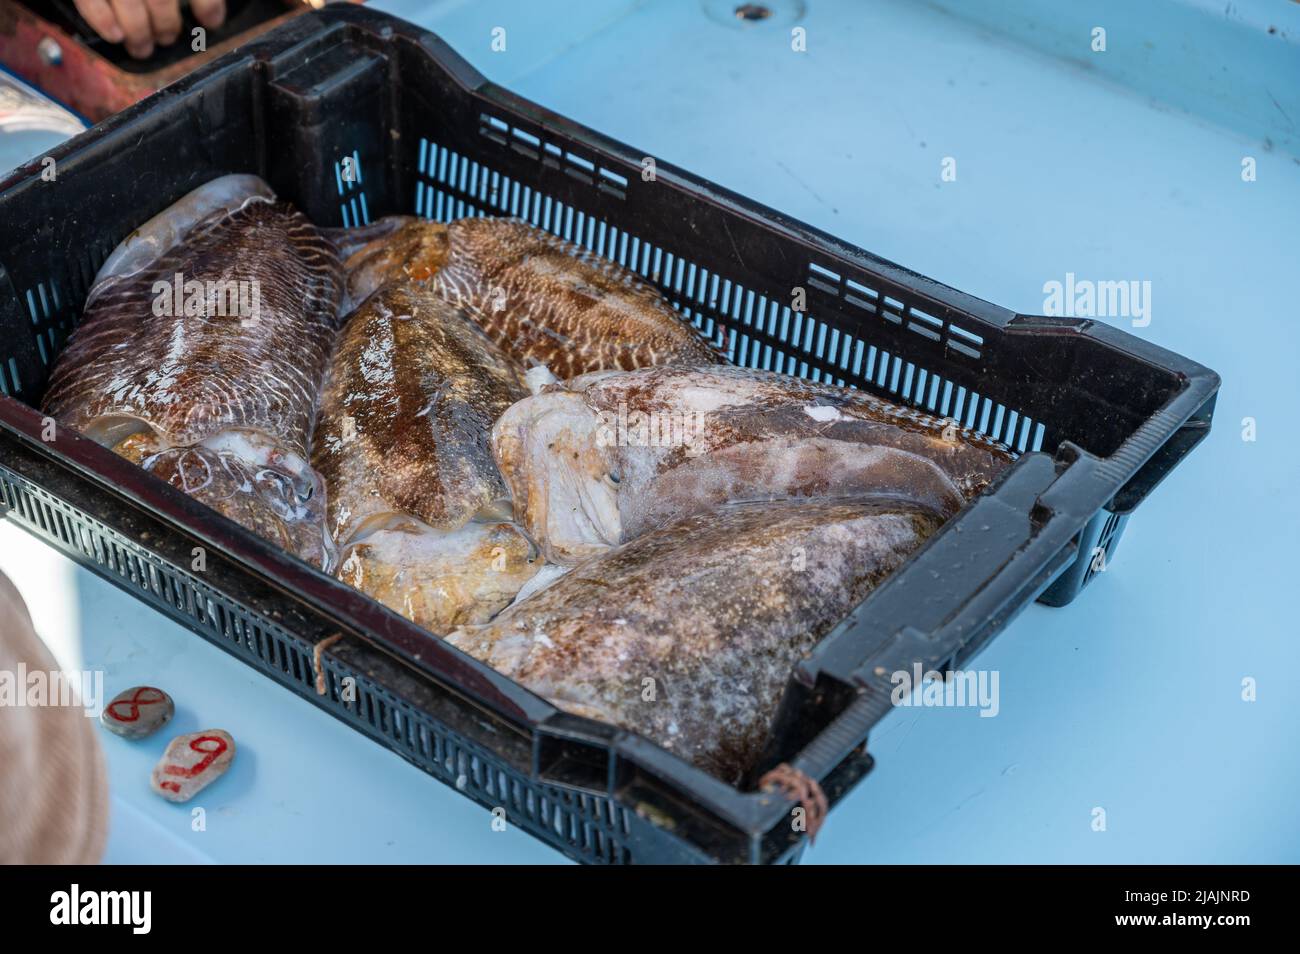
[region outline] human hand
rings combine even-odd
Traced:
[[[180,0],[74,0],[80,14],[99,35],[111,43],[124,43],[129,55],[139,60],[152,55],[156,44],[169,45],[177,40],[181,29]],[[219,27],[226,17],[225,0],[191,0],[191,7],[197,20],[205,27],[212,29]]]

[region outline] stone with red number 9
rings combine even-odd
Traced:
[[[172,740],[151,774],[151,789],[165,799],[175,802],[187,801],[226,772],[235,755],[235,742],[227,732],[215,728],[178,736]]]
[[[152,734],[171,720],[175,710],[172,698],[163,690],[149,686],[136,686],[125,690],[108,703],[101,714],[101,722],[110,732],[129,739],[140,739]]]

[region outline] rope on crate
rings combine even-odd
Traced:
[[[325,650],[343,638],[343,634],[336,633],[318,642],[313,649],[313,671],[315,675],[315,687],[318,695],[325,695],[327,691],[327,685],[326,674],[322,665],[322,657]]]
[[[804,809],[806,830],[810,844],[814,842],[829,810],[828,800],[818,782],[787,763],[781,763],[759,779],[759,789],[766,792],[780,791]]]

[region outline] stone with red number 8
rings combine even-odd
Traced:
[[[163,690],[148,686],[138,686],[127,689],[113,698],[101,713],[101,722],[110,732],[129,739],[140,739],[152,734],[171,720],[175,710],[172,698]]]
[[[165,799],[175,802],[185,802],[225,773],[235,756],[235,742],[227,732],[217,729],[210,729],[178,736],[169,743],[163,756],[151,773],[151,789]]]

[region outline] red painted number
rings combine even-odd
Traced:
[[[111,717],[120,722],[134,722],[140,718],[140,706],[158,704],[164,702],[167,697],[161,691],[150,687],[140,687],[130,699],[116,701],[110,704],[107,711]],[[122,714],[118,707],[129,707],[129,714]],[[147,693],[152,693],[156,697],[150,698],[143,697]]]
[[[203,754],[203,758],[190,767],[168,764],[163,770],[165,774],[191,778],[195,777],[208,768],[228,747],[223,739],[213,736],[201,736],[190,742],[190,749]],[[180,784],[170,781],[160,782],[160,787],[175,792],[180,792]],[[209,747],[204,747],[203,743],[210,743]]]

